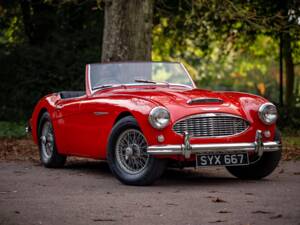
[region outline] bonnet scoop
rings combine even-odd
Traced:
[[[191,105],[196,104],[222,104],[224,101],[222,99],[218,98],[213,98],[199,97],[201,98],[197,98],[189,99],[187,102],[187,104]]]

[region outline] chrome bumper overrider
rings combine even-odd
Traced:
[[[220,153],[241,152],[245,151],[248,152],[252,151],[256,153],[260,157],[264,152],[268,152],[277,151],[281,149],[281,143],[275,141],[269,142],[262,142],[262,132],[259,130],[257,130],[256,135],[255,142],[245,143],[227,143],[205,144],[190,144],[190,138],[188,134],[189,133],[185,133],[184,138],[184,144],[180,145],[156,145],[148,146],[147,153],[151,155],[182,155],[186,158],[190,158],[191,154],[200,153],[211,153],[216,152]]]

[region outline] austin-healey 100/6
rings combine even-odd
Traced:
[[[45,96],[37,104],[33,112],[29,125],[34,141],[38,145],[42,164],[46,167],[60,167],[64,165],[67,156],[75,156],[106,160],[113,174],[124,184],[135,185],[147,185],[152,183],[160,177],[167,166],[177,165],[181,167],[190,166],[199,168],[207,166],[225,166],[232,175],[242,179],[260,179],[270,174],[277,166],[281,157],[281,138],[275,124],[278,117],[276,107],[266,99],[256,95],[238,92],[212,91],[197,88],[184,66],[180,63],[158,62],[123,62],[121,63],[88,64],[86,68],[85,91],[63,91]]]

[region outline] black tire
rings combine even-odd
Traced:
[[[55,137],[54,133],[50,116],[48,112],[45,112],[40,118],[38,125],[38,137],[39,147],[40,159],[43,165],[48,168],[58,168],[63,167],[66,161],[66,156],[59,154],[55,143]],[[42,130],[46,123],[51,126],[52,131],[53,145],[52,151],[47,156],[47,153],[45,153],[45,145],[47,144],[43,144],[42,138],[42,134],[43,130]]]
[[[267,152],[263,153],[262,157],[256,162],[252,164],[245,166],[229,166],[225,168],[233,175],[238,178],[243,179],[261,179],[271,174],[275,169],[279,163],[279,162],[281,158],[282,151],[280,148],[280,151],[271,152]],[[274,141],[278,141],[281,142],[281,136],[280,131],[276,128]]]
[[[143,186],[152,184],[156,180],[162,175],[164,171],[166,166],[166,160],[156,158],[149,156],[148,161],[143,170],[136,174],[132,174],[123,169],[120,163],[117,159],[116,153],[117,143],[118,138],[124,133],[129,130],[137,130],[142,134],[137,122],[132,116],[128,116],[119,120],[114,126],[110,135],[107,151],[107,160],[110,168],[112,172],[123,184],[130,185]]]

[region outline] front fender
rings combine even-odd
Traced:
[[[38,144],[38,125],[39,119],[42,114],[42,113],[47,111],[52,119],[54,118],[55,108],[55,104],[59,98],[58,94],[54,93],[55,94],[50,94],[41,98],[37,104],[36,105],[33,111],[32,116],[30,120],[30,125],[33,139],[36,144]]]

